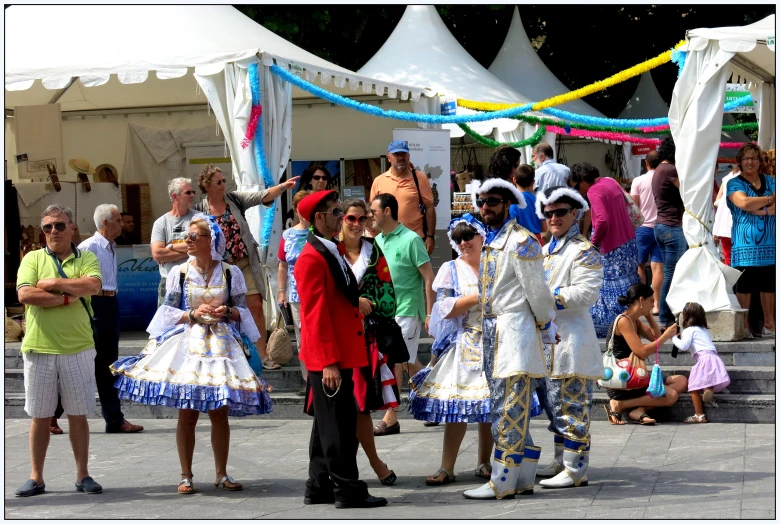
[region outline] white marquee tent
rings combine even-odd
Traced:
[[[751,81],[753,98],[758,103],[759,143],[763,148],[775,148],[775,15],[746,26],[691,30],[687,33],[686,63],[674,89],[669,115],[671,129],[676,145],[676,165],[680,178],[680,191],[687,211],[683,216],[683,230],[690,248],[678,262],[667,301],[675,315],[691,300],[699,302],[708,311],[735,309],[739,307],[730,289],[740,273],[718,261],[710,230],[714,217],[711,195],[711,182],[715,159],[718,155],[726,81],[733,71]]]

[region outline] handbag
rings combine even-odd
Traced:
[[[632,352],[630,357],[619,360],[615,359],[613,351],[615,331],[619,318],[626,315],[621,314],[617,316],[613,322],[608,335],[607,351],[603,357],[604,373],[604,378],[598,381],[599,386],[611,389],[625,390],[645,388],[649,385],[650,378],[644,360],[640,358]]]
[[[277,326],[270,335],[267,344],[267,351],[270,358],[274,361],[281,365],[287,364],[293,358],[293,351],[291,342],[288,331],[283,320],[280,315],[277,321]]]
[[[90,325],[93,333],[93,341],[96,348],[99,344],[99,334],[97,322],[87,305],[86,300],[82,297],[78,297],[88,315],[90,321]],[[49,253],[55,264],[60,274],[63,279],[68,279],[69,277],[65,273],[62,266],[57,258],[53,253]]]
[[[660,398],[664,396],[666,391],[665,390],[664,382],[661,368],[658,363],[658,353],[659,345],[657,339],[656,342],[655,363],[652,370],[648,387],[646,393],[649,396],[653,398]]]
[[[645,220],[638,205],[634,201],[632,197],[620,186],[622,192],[626,203],[627,212],[634,229],[642,226]]]
[[[410,357],[400,326],[393,319],[372,313],[366,319],[367,328],[374,331],[375,336],[379,351],[388,358],[388,365],[391,369],[395,364],[408,362]]]

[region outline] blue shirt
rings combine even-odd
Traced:
[[[517,205],[513,204],[510,207],[510,215],[515,218],[518,224],[535,234],[541,234],[541,221],[536,214],[536,195],[532,192],[522,192],[526,203],[526,208],[521,208]]]
[[[543,164],[536,169],[535,174],[535,178],[534,189],[540,191],[544,191],[550,187],[561,186],[568,186],[568,181],[570,177],[570,170],[567,166],[557,163],[548,158]]]
[[[115,247],[116,245],[114,241],[110,242],[98,232],[96,231],[93,236],[85,240],[78,245],[78,249],[84,251],[89,251],[95,254],[98,259],[102,276],[102,291],[117,291],[117,265]]]
[[[731,266],[737,268],[770,266],[775,265],[775,243],[776,217],[771,215],[755,215],[742,210],[727,198],[727,205],[732,214],[732,235]],[[766,175],[759,175],[761,182],[761,187],[757,190],[740,175],[730,180],[727,185],[727,197],[737,192],[742,192],[748,197],[761,197],[770,196],[776,189],[776,182],[774,178]]]
[[[287,273],[288,277],[287,290],[288,303],[299,303],[300,299],[297,290],[297,285],[294,274],[294,268],[298,258],[302,251],[308,237],[309,229],[300,229],[290,228],[282,232],[281,245],[277,255],[280,261],[284,261],[288,264]]]

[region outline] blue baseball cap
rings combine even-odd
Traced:
[[[397,140],[391,142],[388,147],[388,153],[393,153],[404,152],[408,153],[410,152],[407,141]]]

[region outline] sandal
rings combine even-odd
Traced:
[[[637,420],[630,419],[633,420],[631,421],[640,425],[644,425],[653,426],[657,424],[657,421],[653,420],[646,412],[641,414]],[[649,418],[654,421],[652,422],[647,422],[644,420]]]
[[[56,166],[51,164],[47,164],[47,169],[49,173],[47,180],[51,180],[52,184],[54,188],[57,192],[61,191],[61,184],[59,180],[58,176],[56,172]]]
[[[455,482],[457,477],[453,473],[448,471],[444,468],[439,468],[435,475],[427,477],[425,481],[427,485],[432,486],[440,486]],[[446,475],[441,480],[440,478],[442,474]]]
[[[701,414],[702,415],[693,415],[686,418],[683,422],[687,424],[693,424],[706,423],[708,422],[705,415]]]
[[[608,405],[605,404],[604,407],[608,417],[608,419],[611,425],[625,425],[622,419],[622,415],[620,413],[610,410]]]
[[[490,479],[492,474],[492,465],[489,463],[480,463],[475,470],[475,476],[485,479]],[[484,468],[488,471],[487,474],[483,473]]]
[[[64,432],[58,424],[57,418],[54,416],[52,416],[50,422],[50,433],[55,435],[59,435],[64,433]]]
[[[270,356],[267,356],[266,358],[262,360],[262,363],[263,369],[268,370],[277,370],[281,369],[282,366],[272,360]]]
[[[390,470],[390,474],[384,478],[379,479],[382,485],[391,486],[396,482],[397,478],[397,477],[393,470]],[[384,464],[385,468],[387,468],[387,464]]]
[[[233,477],[226,475],[222,477],[219,483],[215,483],[215,487],[219,489],[230,491],[239,491],[243,490],[243,485],[234,481]]]
[[[195,493],[194,485],[192,481],[192,477],[193,477],[192,473],[184,473],[181,475],[190,475],[187,477],[180,481],[178,485],[177,492],[179,494],[186,495]]]

